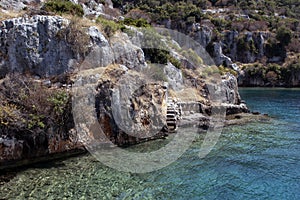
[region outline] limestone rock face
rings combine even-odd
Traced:
[[[143,141],[164,136],[164,132],[161,132],[165,124],[165,120],[166,112],[162,106],[165,105],[166,95],[166,88],[162,85],[158,83],[149,83],[145,82],[146,77],[142,77],[141,74],[137,73],[133,70],[128,70],[121,66],[108,66],[103,75],[98,82],[96,100],[96,108],[97,118],[104,133],[110,140],[112,142],[119,145],[125,145],[134,144]]]
[[[116,33],[110,40],[111,47],[113,52],[114,52],[115,63],[123,64],[124,65],[129,68],[138,68],[140,69],[146,66],[145,60],[144,53],[141,48],[137,46],[132,43],[127,35],[128,34],[120,33]]]
[[[183,89],[183,78],[182,71],[170,63],[168,63],[164,68],[164,73],[165,73],[168,80],[169,85],[169,89],[170,88],[176,91],[182,89]]]
[[[38,4],[42,2],[44,0],[23,0],[25,1],[17,0],[5,0],[0,2],[0,6],[5,10],[12,10],[19,11],[28,6],[34,4]]]
[[[86,16],[97,17],[102,14],[103,14],[104,10],[104,5],[94,0],[88,0],[90,1],[82,0],[74,0],[74,3],[82,5],[85,17]]]
[[[260,73],[254,74],[254,75],[249,71],[245,70],[241,71],[241,72],[238,78],[238,83],[240,86],[249,87],[258,87],[256,86],[263,87],[275,87],[273,86],[282,87],[299,87],[300,85],[300,70],[298,69],[290,69],[290,71],[283,77],[279,78],[278,76],[272,77],[268,77],[268,74],[264,75]]]
[[[90,132],[90,128],[96,120],[103,131],[107,139],[117,145],[129,145],[165,136],[166,132],[160,131],[165,127],[167,89],[164,80],[168,81],[169,87],[183,96],[190,95],[204,103],[203,108],[209,105],[209,97],[202,92],[205,82],[199,75],[192,73],[196,68],[183,66],[179,69],[169,63],[165,66],[162,65],[158,67],[146,63],[142,45],[143,33],[133,28],[132,35],[118,32],[113,36],[107,39],[95,25],[78,31],[73,22],[57,16],[43,16],[37,15],[32,17],[23,17],[2,21],[0,28],[0,78],[10,73],[15,72],[26,73],[36,76],[40,84],[45,78],[50,87],[54,87],[48,76],[54,77],[64,75],[68,72],[77,73],[78,78],[77,83],[82,90],[82,102],[72,99],[73,109],[69,109],[69,116],[74,115],[74,108],[78,107],[77,113],[79,117],[88,116],[81,121],[74,116],[67,127],[48,127],[40,133],[21,135],[25,132],[12,132],[11,136],[0,135],[0,160],[10,160],[25,159],[31,156],[38,156],[67,151],[78,147],[77,145],[86,144],[101,137]],[[223,101],[231,112],[243,112],[246,108],[242,106],[235,77],[228,74],[221,82],[221,92],[225,94]],[[215,49],[221,62],[232,64],[230,58],[225,56],[222,51],[222,43],[217,43]],[[199,35],[199,42],[206,46],[210,40],[209,30],[202,29],[203,37]],[[78,135],[74,128],[78,125],[78,121],[85,125],[86,134]],[[180,60],[180,52],[176,52],[173,57]],[[80,105],[89,101],[89,105],[82,109]],[[182,87],[188,87],[187,92],[181,91]],[[87,120],[91,118],[91,124],[86,124]],[[74,83],[70,88],[77,88]],[[181,74],[185,70],[185,77]],[[146,80],[156,80],[151,82]],[[78,97],[75,92],[74,97]]]
[[[300,70],[297,71],[291,75],[289,83],[290,83],[290,86],[294,86],[295,88],[295,86],[299,87],[300,85]]]
[[[222,77],[222,80],[221,85],[222,91],[224,98],[222,102],[230,104],[240,104],[241,100],[241,98],[238,92],[238,86],[236,77],[232,76],[234,75],[228,73]]]
[[[223,54],[223,52],[221,43],[215,42],[213,46],[213,57],[216,65],[220,65],[231,66],[233,63],[231,59],[227,56]]]
[[[205,48],[206,48],[207,45],[211,42],[212,36],[212,29],[207,26],[201,26],[198,24],[194,24],[193,27],[196,31],[195,32],[194,39]]]
[[[84,60],[80,67],[80,70],[100,67],[104,67],[114,62],[114,54],[112,49],[108,41],[104,36],[98,29],[97,27],[93,26],[92,26],[88,28],[88,32],[87,32],[90,37],[91,41],[91,46],[89,51],[86,56],[85,54]]]
[[[249,112],[249,110],[246,105],[247,104],[242,103],[241,98],[238,91],[238,85],[236,77],[231,74],[228,73],[222,77],[221,88],[221,92],[224,99],[221,101],[223,102],[222,104],[226,109],[226,114],[234,114],[238,113]]]
[[[226,38],[222,41],[223,45],[223,50],[224,48],[228,52],[228,56],[235,62],[237,61],[245,63],[251,63],[261,59],[266,54],[265,49],[265,43],[269,36],[269,34],[265,32],[251,32],[239,33],[236,31],[228,31],[224,33],[225,37]]]
[[[68,21],[60,17],[54,16],[34,16],[31,18],[21,17],[3,21],[0,31],[0,76],[4,76],[8,72],[32,72],[38,75],[43,76],[60,74],[69,70],[75,61],[75,57],[71,47],[66,40],[59,38],[58,33],[62,28],[68,24]]]
[[[145,61],[144,54],[141,48],[131,43],[126,34],[121,33],[111,38],[110,42],[106,39],[100,31],[94,26],[88,28],[85,33],[79,32],[78,30],[70,28],[70,22],[62,17],[54,16],[41,16],[37,15],[29,18],[25,17],[16,18],[3,21],[0,30],[0,77],[4,77],[9,72],[29,73],[43,77],[58,75],[67,72],[72,72],[78,68],[83,69],[99,67],[103,67],[113,63],[117,63],[124,64],[130,68],[140,66],[145,66]],[[82,35],[77,35],[79,33]]]

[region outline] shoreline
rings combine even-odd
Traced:
[[[255,90],[259,89],[260,90],[267,89],[282,90],[300,90],[300,86],[296,87],[274,87],[258,86],[240,86],[238,87],[239,91],[241,89],[248,89]]]
[[[8,161],[6,165],[0,166],[1,171],[0,174],[0,186],[4,184],[13,178],[15,174],[21,171],[40,164],[47,163],[54,161],[64,160],[73,157],[83,155],[89,152],[83,147],[78,148],[70,150],[70,151],[52,154],[45,155],[45,156],[15,161]],[[239,125],[261,121],[269,121],[273,118],[265,114],[251,113],[241,113],[235,114],[227,115],[224,121],[224,127],[230,126]],[[190,126],[197,123],[201,125],[200,127],[205,131],[205,122],[202,120],[198,121],[194,120],[193,122],[184,125],[183,128],[187,125]],[[143,142],[153,141],[154,140],[148,140]],[[192,119],[196,119],[193,116]],[[158,139],[163,139],[162,137]]]

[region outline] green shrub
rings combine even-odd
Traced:
[[[219,71],[221,75],[225,75],[227,73],[234,74],[232,75],[236,76],[239,74],[237,72],[230,68],[225,67],[221,65],[220,67],[219,65]]]
[[[55,125],[64,125],[65,123],[69,123],[70,114],[71,110],[69,93],[64,89],[57,89],[52,88],[50,89],[39,82],[24,76],[18,75],[12,75],[4,79],[4,84],[0,85],[0,132],[12,128],[18,130],[27,130],[44,129],[47,127]]]
[[[190,48],[191,49],[186,50],[188,51],[185,50],[181,52],[183,56],[184,56],[192,63],[194,64],[192,65],[199,66],[202,64],[203,64],[203,60],[199,56],[194,50]]]
[[[246,42],[244,37],[240,37],[239,39],[238,37],[237,46],[237,50],[239,53],[243,52],[251,50],[250,49],[250,47],[248,43]]]
[[[288,29],[284,27],[280,27],[277,31],[276,34],[276,38],[283,46],[287,46],[290,42],[292,38],[292,34],[291,30]]]
[[[27,128],[31,130],[34,128],[38,127],[43,129],[44,127],[45,129],[45,125],[43,121],[45,117],[43,115],[39,116],[41,115],[32,114],[29,114],[29,120],[27,122]]]
[[[54,109],[54,112],[58,113],[56,114],[58,115],[62,115],[64,112],[65,107],[69,100],[69,95],[66,91],[62,90],[63,91],[58,91],[55,93],[51,95],[52,96],[48,98],[48,100],[52,105]]]
[[[176,68],[181,69],[181,62],[175,58],[173,56],[169,55],[168,59],[170,62],[171,63],[176,67]]]
[[[227,29],[229,29],[231,26],[231,22],[228,20],[226,20],[222,18],[211,18],[211,22],[216,26],[216,28],[220,31]]]
[[[102,29],[107,36],[109,37],[113,36],[116,31],[121,30],[121,31],[125,29],[125,26],[123,24],[117,23],[112,20],[108,20],[101,17],[98,17],[96,21],[98,23],[101,25]]]
[[[23,119],[21,115],[20,117],[19,110],[16,105],[2,101],[1,100],[0,107],[0,127],[7,126],[11,125],[19,121],[22,121]]]
[[[147,29],[142,29],[143,35],[142,48],[145,54],[146,59],[153,63],[163,64],[167,64],[169,57],[169,50],[164,41],[163,42],[163,37],[157,33],[154,29],[150,28],[145,28]]]
[[[71,2],[67,0],[50,0],[45,3],[43,8],[44,10],[53,12],[61,15],[61,14],[65,13],[66,14],[74,15],[82,17],[84,13],[83,9],[81,5],[74,4]]]
[[[144,27],[144,28],[148,27],[152,27],[151,26],[146,20],[142,18],[138,19],[129,18],[125,18],[124,21],[122,21],[120,22],[126,25],[140,27]]]

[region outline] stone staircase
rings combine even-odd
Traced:
[[[167,103],[167,118],[166,120],[167,124],[167,128],[168,132],[175,132],[177,129],[177,121],[181,119],[181,107],[175,99],[169,97]]]

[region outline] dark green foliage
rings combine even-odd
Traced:
[[[282,70],[281,71],[283,80],[288,83],[292,81],[293,76],[295,76],[300,73],[300,59],[296,60],[290,64],[286,67],[282,68]]]
[[[168,59],[176,68],[181,69],[181,62],[175,58],[173,56],[169,55]]]
[[[146,59],[153,63],[166,64],[167,64],[169,56],[169,50],[164,42],[163,43],[162,36],[157,33],[154,29],[148,28],[146,29],[142,29],[144,35],[142,43],[143,50],[145,54]]]
[[[285,58],[286,54],[286,51],[283,45],[275,40],[273,39],[269,39],[265,47],[266,51],[266,55],[268,58],[275,57],[281,57]]]
[[[231,21],[226,20],[221,18],[212,18],[211,21],[219,31],[229,29],[231,26]]]
[[[211,42],[207,45],[206,50],[209,54],[210,55],[213,57],[214,55],[213,56],[214,52],[213,54],[214,50],[214,44],[215,43]]]
[[[151,27],[151,26],[146,20],[141,18],[139,19],[125,18],[123,22],[122,20],[120,23],[124,23],[122,24],[133,26],[147,28],[147,27]]]
[[[292,38],[292,34],[291,30],[288,29],[284,27],[280,27],[277,31],[276,35],[276,39],[284,46],[287,46],[290,42]]]
[[[169,51],[164,50],[160,49],[152,48],[143,48],[143,50],[145,54],[146,59],[150,61],[151,63],[166,64],[167,64],[169,55]]]
[[[287,66],[282,66],[275,63],[270,63],[265,66],[256,63],[243,69],[246,73],[249,76],[254,78],[263,80],[266,85],[273,86],[279,86],[283,84],[288,87],[293,86],[293,82],[294,76],[295,76],[300,73],[300,60],[298,59],[299,60],[294,60],[292,63]]]
[[[248,41],[246,40],[246,36],[244,37],[238,38],[237,45],[237,50],[239,54],[242,54],[243,52],[250,51],[252,53],[257,53],[258,51],[253,40],[254,39],[252,39]]]
[[[240,38],[239,38],[237,42],[237,51],[241,53],[242,52],[251,50],[250,49],[250,47],[248,43],[246,42],[244,37]]]
[[[84,13],[83,9],[81,5],[74,4],[71,2],[67,0],[50,0],[45,3],[43,8],[44,10],[54,12],[58,14],[63,14],[63,13],[67,14],[74,15],[82,17]]]

